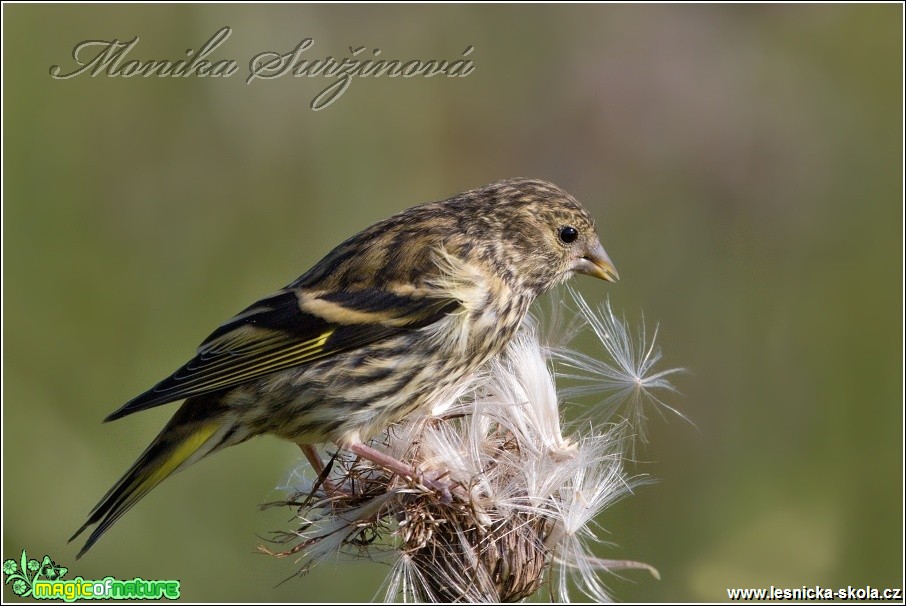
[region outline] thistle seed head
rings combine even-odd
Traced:
[[[430,602],[510,602],[530,597],[547,582],[552,600],[568,601],[571,583],[593,600],[610,600],[600,573],[629,568],[644,568],[657,575],[651,566],[634,561],[598,559],[588,548],[598,540],[594,518],[645,480],[627,473],[624,463],[642,415],[619,415],[618,406],[638,407],[634,397],[648,397],[657,389],[673,390],[666,377],[673,371],[654,371],[661,354],[643,335],[636,341],[608,304],[595,312],[573,293],[581,316],[601,343],[606,354],[601,361],[564,348],[542,347],[536,322],[527,323],[503,353],[473,375],[448,406],[434,407],[443,414],[410,418],[393,426],[371,445],[419,470],[422,477],[402,478],[344,452],[334,453],[327,482],[295,473],[287,488],[291,496],[280,504],[297,508],[300,527],[274,537],[287,545],[275,555],[297,555],[305,571],[318,562],[339,555],[390,561],[393,567],[384,588],[386,600]],[[610,422],[562,428],[558,407],[565,394],[557,392],[551,367],[555,362],[571,370],[569,377],[587,379],[580,394],[606,392],[604,403]],[[453,500],[424,485],[423,478],[446,481],[460,490]]]

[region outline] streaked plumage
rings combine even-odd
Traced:
[[[281,290],[254,303],[212,333],[200,346],[195,357],[173,374],[108,416],[108,421],[177,400],[186,400],[156,439],[94,509],[73,539],[89,526],[98,523],[78,556],[89,549],[111,524],[167,476],[224,447],[267,432],[303,445],[331,441],[346,447],[364,442],[412,411],[430,406],[503,347],[516,331],[537,295],[578,271],[613,281],[617,274],[599,242],[591,216],[567,193],[546,181],[513,178],[456,195],[444,201],[416,206],[375,224],[342,243],[305,274]]]

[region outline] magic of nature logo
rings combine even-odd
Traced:
[[[109,576],[99,580],[84,579],[80,576],[67,580],[63,578],[68,572],[68,568],[58,565],[46,554],[42,560],[28,558],[24,549],[19,559],[4,559],[2,566],[5,585],[11,585],[12,593],[21,597],[30,597],[35,599],[71,602],[78,600],[158,600],[167,599],[174,600],[180,598],[180,580],[145,580],[137,577],[130,580],[120,580]]]

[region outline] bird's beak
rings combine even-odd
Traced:
[[[617,281],[619,276],[611,260],[599,241],[595,245],[589,248],[584,256],[577,261],[573,267],[573,271],[591,276],[611,282]]]

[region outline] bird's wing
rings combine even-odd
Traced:
[[[194,358],[151,389],[128,402],[104,420],[109,421],[169,402],[229,388],[277,371],[306,364],[398,334],[430,325],[462,306],[458,300],[433,297],[428,291],[399,294],[376,288],[364,288],[352,291],[320,292],[285,289],[257,302],[220,327],[203,342]]]

